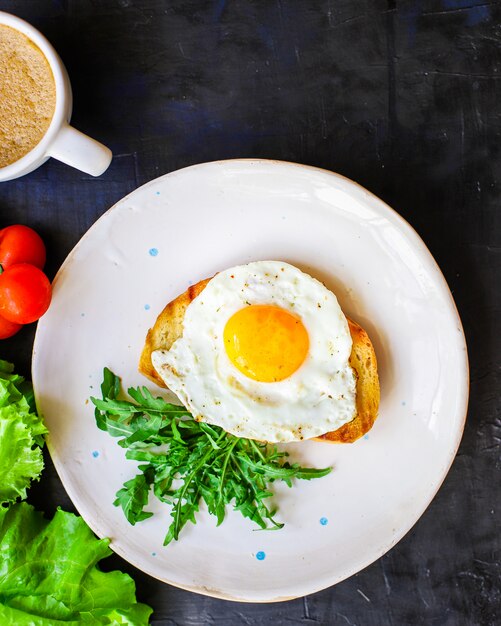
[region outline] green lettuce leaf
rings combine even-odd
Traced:
[[[0,625],[5,626],[25,626],[89,625],[122,624],[132,626],[142,626],[147,624],[152,608],[136,602],[134,581],[126,574],[118,571],[106,573],[99,570],[96,564],[103,558],[111,554],[108,539],[98,540],[80,517],[58,510],[51,522],[27,503],[18,503],[6,508],[0,507]]]
[[[33,479],[38,479],[44,465],[41,447],[44,443],[44,436],[47,432],[42,420],[37,414],[35,409],[31,384],[13,372],[13,365],[4,361],[0,360],[0,504],[14,502],[18,497],[22,499],[26,498],[26,490]]]

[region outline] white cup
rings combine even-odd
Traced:
[[[16,161],[0,169],[0,181],[10,180],[25,175],[43,164],[48,158],[53,157],[92,176],[98,176],[106,170],[111,162],[112,154],[107,147],[84,134],[69,125],[72,111],[72,90],[67,72],[61,60],[52,46],[44,36],[27,22],[13,15],[0,11],[0,23],[19,31],[35,43],[45,56],[52,70],[56,89],[56,100],[54,113],[49,128],[39,143],[28,153]]]

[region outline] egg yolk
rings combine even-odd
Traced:
[[[224,331],[224,343],[227,355],[237,369],[250,378],[260,382],[277,382],[289,377],[301,366],[307,355],[309,347],[309,338],[305,327],[299,317],[282,308],[271,305],[251,305],[236,312],[227,322]]]

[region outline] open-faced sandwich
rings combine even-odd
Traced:
[[[219,426],[236,436],[267,442],[288,442],[314,438],[332,442],[353,442],[370,430],[377,416],[380,396],[376,356],[368,335],[357,323],[345,317],[334,294],[320,282],[290,264],[277,261],[258,261],[228,269],[199,282],[167,304],[148,333],[139,363],[139,371],[160,386],[170,388],[198,421]]]

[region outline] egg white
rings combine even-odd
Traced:
[[[186,309],[182,335],[169,349],[152,352],[152,363],[166,384],[192,413],[197,420],[216,425],[235,435],[270,442],[286,442],[307,439],[335,430],[353,419],[356,412],[356,383],[353,371],[349,364],[352,342],[347,322],[334,294],[320,282],[287,263],[275,261],[258,261],[219,272],[207,285],[204,290]],[[258,304],[276,305],[299,316],[309,335],[309,352],[304,362],[290,377],[278,382],[260,382],[247,377],[234,366],[227,355],[223,340],[223,332],[228,319],[241,308]]]

